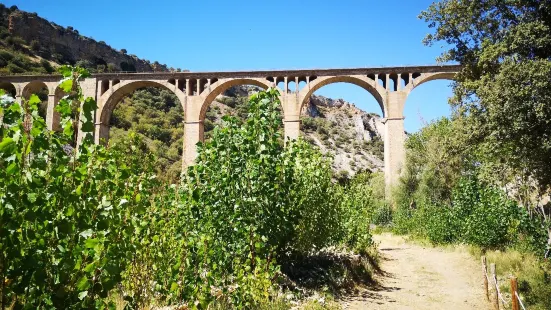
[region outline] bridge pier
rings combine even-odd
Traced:
[[[404,119],[403,112],[406,100],[409,93],[408,91],[400,90],[401,91],[386,92],[384,103],[386,114],[382,121],[385,127],[384,146],[384,160],[385,186],[386,196],[390,198],[392,188],[398,184],[405,160],[405,140]]]
[[[298,139],[300,132],[300,116],[296,115],[298,116],[286,116],[283,121],[284,127],[285,142],[287,139],[294,140]]]
[[[385,131],[384,144],[385,181],[388,196],[392,187],[398,183],[405,159],[404,107],[407,96],[416,87],[431,80],[442,79],[453,80],[456,73],[461,70],[461,65],[449,66],[423,66],[367,68],[255,71],[221,72],[177,72],[135,73],[101,73],[82,80],[81,85],[85,97],[94,97],[99,105],[95,115],[94,142],[99,143],[104,139],[107,143],[111,113],[122,99],[136,89],[152,86],[167,89],[177,96],[184,110],[184,136],[182,162],[184,167],[192,165],[197,156],[196,144],[204,139],[203,123],[209,104],[230,87],[238,85],[254,85],[262,88],[275,87],[283,81],[284,85],[277,88],[280,93],[283,115],[283,122],[286,138],[295,139],[300,135],[300,116],[302,107],[317,89],[333,83],[351,83],[363,88],[375,98],[381,107]],[[0,76],[0,88],[5,89],[19,100],[46,85],[49,92],[46,122],[49,129],[60,129],[59,116],[55,111],[55,106],[63,94],[56,85],[61,77],[52,75],[36,76]],[[82,140],[83,134],[79,127],[77,143]],[[290,92],[288,84],[295,83],[295,89]],[[300,88],[300,82],[306,82],[304,86]]]
[[[202,120],[195,121],[186,121],[184,125],[184,131],[183,154],[183,168],[193,165],[194,162],[197,157],[197,149],[196,144],[204,140],[204,125]]]

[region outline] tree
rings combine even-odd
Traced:
[[[113,72],[118,71],[118,69],[116,65],[112,63],[108,63],[107,66],[107,72]]]
[[[121,53],[126,55],[127,54],[127,50],[123,48],[123,49],[120,50]]]
[[[455,122],[460,123],[459,140],[465,147],[466,153],[475,154],[478,174],[488,181],[510,189],[509,194],[527,208],[530,214],[537,213],[544,219],[551,247],[551,214],[543,206],[542,198],[551,194],[551,92],[551,5],[550,1],[525,0],[445,0],[433,4],[419,16],[436,30],[423,40],[428,46],[441,40],[450,45],[450,49],[443,53],[438,60],[459,62],[464,67],[457,76],[452,101],[456,109]]]
[[[547,1],[523,0],[446,0],[432,5],[420,15],[435,31],[423,40],[427,46],[442,40],[450,45],[450,49],[443,53],[438,60],[458,62],[464,66],[457,78],[452,102],[457,109],[458,115],[464,118],[465,140],[468,144],[476,146],[482,155],[495,163],[502,163],[502,168],[513,169],[512,179],[503,181],[508,182],[520,176],[525,180],[534,180],[541,193],[551,190],[551,104],[551,79],[551,61],[551,4]]]

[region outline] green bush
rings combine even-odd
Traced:
[[[364,253],[373,243],[369,226],[375,201],[369,183],[371,177],[369,173],[359,173],[346,185],[339,187],[340,212],[342,217],[341,242],[350,248],[360,253]]]
[[[159,140],[148,141],[135,134],[106,148],[92,143],[94,102],[91,98],[82,98],[82,92],[68,92],[88,72],[79,68],[62,67],[60,71],[66,79],[59,86],[69,94],[62,99],[56,109],[62,116],[63,132],[50,132],[37,112],[40,99],[35,95],[20,104],[5,96],[0,99],[4,125],[0,129],[1,263],[0,275],[2,300],[15,300],[15,308],[114,308],[117,295],[131,308],[171,305],[187,308],[205,309],[215,303],[238,309],[258,308],[269,303],[276,294],[279,265],[293,253],[307,254],[331,245],[345,245],[364,253],[372,243],[368,225],[372,196],[366,177],[359,177],[344,188],[332,183],[329,161],[304,141],[289,141],[284,148],[281,137],[278,92],[271,90],[252,96],[248,105],[248,117],[243,123],[232,117],[225,117],[225,127],[215,127],[211,140],[199,146],[196,164],[187,170],[179,186],[163,184],[155,173],[157,164],[167,158],[154,159],[149,150],[151,144],[166,156],[180,153],[178,148],[169,148]],[[84,140],[78,148],[73,149],[75,124],[79,124],[71,107],[82,106]]]
[[[392,223],[393,217],[393,211],[390,205],[386,204],[382,204],[374,209],[374,210],[371,221],[373,224],[380,225],[388,225]]]

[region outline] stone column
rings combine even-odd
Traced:
[[[193,165],[194,162],[197,156],[197,151],[196,144],[204,140],[204,126],[203,121],[199,120],[200,121],[186,121],[184,125],[183,153],[183,162],[182,164],[184,169],[189,166]]]
[[[97,97],[96,99],[97,91],[96,86],[97,88],[96,78],[88,78],[83,81],[81,81],[80,86],[82,89],[84,100],[90,96],[97,104]],[[79,121],[77,137],[77,147],[79,146],[84,138],[84,134],[81,129],[84,117],[88,117],[92,118],[91,122],[95,123],[95,116],[97,111],[93,111],[89,114],[85,116],[82,106],[83,102],[81,105],[81,112],[79,117]],[[95,129],[92,133],[94,141],[98,141],[99,139],[104,138],[107,142],[109,130],[107,125],[107,130],[101,130],[102,136],[96,136],[97,128],[97,124]],[[110,84],[110,88],[112,88],[112,81],[111,79]]]
[[[405,161],[405,140],[404,121],[403,110],[408,93],[403,90],[401,91],[386,91],[386,109],[387,109],[383,123],[385,127],[384,146],[385,177],[386,191],[387,197],[390,197],[392,187],[398,184],[400,175]]]
[[[108,143],[109,135],[109,125],[101,122],[99,122],[95,124],[95,128],[94,139],[95,144],[106,144]]]
[[[49,94],[48,97],[48,101],[46,119],[47,128],[50,130],[58,131],[60,128],[60,117],[59,113],[55,111],[56,102],[56,98],[55,94]]]
[[[294,115],[290,116],[286,116],[284,119],[284,128],[285,140],[286,142],[288,138],[292,140],[296,140],[299,136],[300,130],[300,115]]]
[[[300,128],[300,104],[301,100],[298,92],[288,93],[284,92],[280,100],[282,104],[285,141],[289,138],[293,140],[299,138]]]
[[[404,117],[397,118],[384,118],[383,123],[385,128],[384,147],[384,156],[385,176],[386,192],[388,196],[392,187],[398,184],[402,168],[405,161],[405,149],[404,145],[405,141],[404,124]]]

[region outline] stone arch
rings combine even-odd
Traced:
[[[23,89],[22,94],[23,98],[28,99],[29,99],[32,94],[35,94],[40,91],[44,89],[48,90],[48,95],[50,92],[50,90],[47,84],[41,81],[35,80],[37,81],[32,81],[26,84],[24,88]]]
[[[381,109],[383,116],[387,114],[384,103],[383,96],[377,88],[375,81],[363,76],[327,76],[323,77],[319,77],[313,81],[308,84],[305,88],[300,91],[298,112],[302,110],[307,101],[313,93],[322,87],[330,84],[337,83],[348,83],[356,85],[364,89],[374,96]]]
[[[411,96],[413,90],[424,84],[428,82],[439,80],[444,81],[444,80],[451,81],[455,80],[456,72],[444,72],[424,73],[420,73],[416,72],[411,75],[412,79],[409,84],[407,84],[404,90],[404,97],[401,102],[399,110],[401,115],[406,116],[404,125],[408,124],[405,122],[411,122],[411,120],[415,118],[410,118],[406,115],[408,108],[412,108],[412,105],[417,107],[417,113],[421,115],[420,107],[411,102],[415,99]],[[425,107],[426,111],[431,110],[433,114],[437,108],[436,106],[431,108]],[[430,93],[434,98],[434,94]],[[413,113],[410,109],[409,113]],[[413,92],[415,97],[416,92]]]
[[[39,115],[43,118],[47,120],[48,118],[48,114],[54,110],[52,106],[50,112],[49,101],[50,101],[49,96],[51,94],[51,90],[46,83],[36,80],[28,83],[24,86],[21,94],[24,99],[28,100],[34,94],[38,96],[42,102],[39,104],[38,109]]]
[[[250,78],[241,78],[237,79],[223,79],[219,80],[210,86],[210,91],[204,96],[204,100],[202,100],[201,106],[197,120],[204,120],[206,116],[207,111],[211,103],[215,100],[217,96],[221,94],[228,89],[234,86],[243,85],[253,85],[265,89],[272,87],[272,82],[267,80]]]
[[[0,82],[0,89],[1,89],[5,90],[6,94],[8,94],[15,98],[15,97],[17,94],[17,90],[13,83],[5,82]]]
[[[98,144],[102,139],[107,143],[109,136],[109,122],[114,109],[123,98],[138,89],[146,87],[155,87],[168,90],[174,93],[180,102],[184,111],[185,111],[185,97],[184,93],[173,85],[166,81],[152,80],[140,80],[136,81],[121,81],[115,85],[114,85],[100,97],[98,107],[96,114],[96,125],[95,140]]]
[[[53,103],[51,99],[50,100],[48,108],[47,123],[50,129],[58,132],[61,128],[61,117],[59,112],[55,111],[55,107],[59,104],[59,102],[67,93],[62,90],[61,88],[56,85],[53,91],[53,94],[50,93],[49,95],[50,97],[53,95]]]
[[[405,90],[409,93],[415,88],[427,82],[435,80],[449,80],[453,81],[455,78],[456,73],[452,72],[439,72],[437,73],[423,73],[421,74],[417,77],[413,76],[413,80],[407,85]]]

